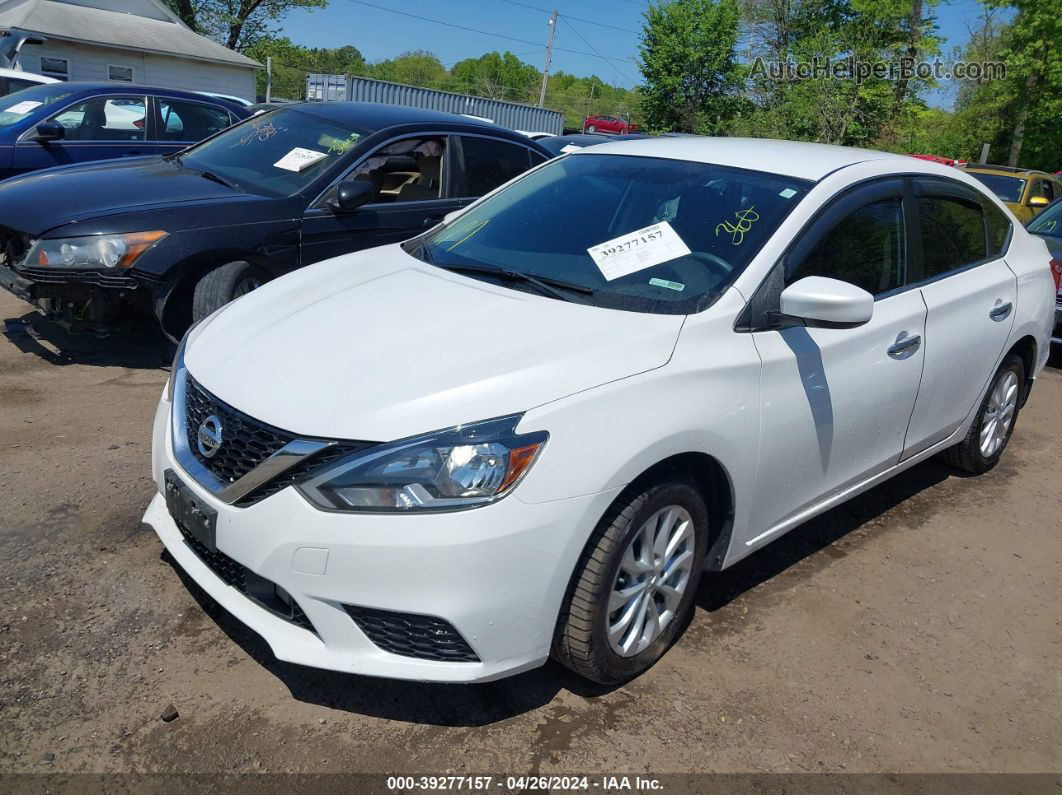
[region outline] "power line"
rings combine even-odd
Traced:
[[[580,40],[594,51],[599,57],[603,57],[591,43],[569,22],[567,17],[562,16],[560,17],[569,28],[578,36]],[[622,78],[633,84],[637,82],[630,78],[617,67],[609,61],[609,66]]]
[[[523,39],[495,32],[473,28],[390,8],[361,0],[347,0],[350,2],[390,13],[407,17],[473,33],[490,36],[529,45],[542,46],[537,42]],[[556,47],[555,50],[584,56],[601,58],[606,61],[628,62],[636,63],[633,59],[625,58],[615,58],[595,53]]]
[[[632,29],[616,26],[592,20],[585,19],[567,14],[562,14],[563,17],[585,23],[637,35],[639,32]],[[541,8],[524,3],[517,0],[502,0],[502,2],[547,14],[551,14],[550,10]]]

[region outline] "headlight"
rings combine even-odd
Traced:
[[[130,268],[140,256],[169,233],[160,230],[144,232],[37,240],[32,246],[24,263],[29,267],[39,267],[81,269],[101,269]]]
[[[319,508],[335,511],[408,512],[424,510],[454,510],[475,507],[493,502],[507,494],[531,468],[549,435],[544,432],[517,435],[515,431],[521,414],[458,427],[367,449],[338,462],[298,487],[301,493]]]

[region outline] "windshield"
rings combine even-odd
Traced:
[[[653,313],[682,314],[699,310],[716,298],[741,272],[811,186],[802,180],[708,164],[657,158],[587,153],[560,158],[530,173],[420,241],[411,253],[442,268],[493,267],[560,281],[583,288],[564,293],[564,298],[606,307]],[[534,287],[509,279],[501,281],[508,286]],[[469,274],[486,279],[495,278],[482,272]]]
[[[1053,205],[1046,209],[1029,224],[1028,231],[1039,235],[1057,238],[1062,238],[1062,201],[1056,201]]]
[[[253,117],[182,153],[180,159],[183,166],[219,177],[243,190],[275,197],[290,196],[305,188],[355,146],[369,131],[321,118],[311,113],[292,108],[284,108]]]
[[[1004,202],[1019,203],[1021,199],[1026,183],[1024,179],[999,175],[974,172],[967,172],[984,184]]]
[[[0,128],[9,127],[37,113],[42,109],[56,104],[68,98],[72,93],[70,87],[61,83],[56,84],[37,85],[8,95],[0,98]]]

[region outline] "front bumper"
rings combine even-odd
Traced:
[[[36,300],[36,296],[34,290],[35,284],[31,281],[22,277],[13,269],[6,265],[0,264],[0,287],[10,292],[17,297],[28,302],[32,302]]]
[[[174,471],[201,502],[217,511],[216,548],[255,574],[281,586],[298,605],[314,628],[312,632],[280,617],[224,582],[190,547],[169,513],[161,492],[152,499],[144,518],[187,574],[234,616],[264,638],[278,659],[303,665],[365,675],[438,682],[489,681],[538,666],[548,658],[557,616],[571,576],[586,539],[618,490],[533,505],[519,501],[518,492],[492,505],[462,512],[421,515],[340,514],[318,511],[290,487],[247,508],[236,508],[217,501],[181,469],[172,452],[168,403],[163,399],[156,415],[152,472],[161,491],[166,469]],[[441,618],[454,627],[478,656],[479,662],[444,662],[391,653],[379,647],[362,631],[343,605]]]
[[[140,278],[127,272],[113,274],[93,271],[46,271],[39,269],[21,271],[0,263],[0,286],[26,302],[35,303],[49,299],[58,299],[80,303],[98,293],[122,297],[132,294],[144,286]]]

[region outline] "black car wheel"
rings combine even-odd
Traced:
[[[260,267],[247,262],[240,261],[226,264],[207,273],[197,282],[194,290],[192,310],[192,321],[197,322],[208,316],[224,305],[256,289],[269,280],[269,273]]]

